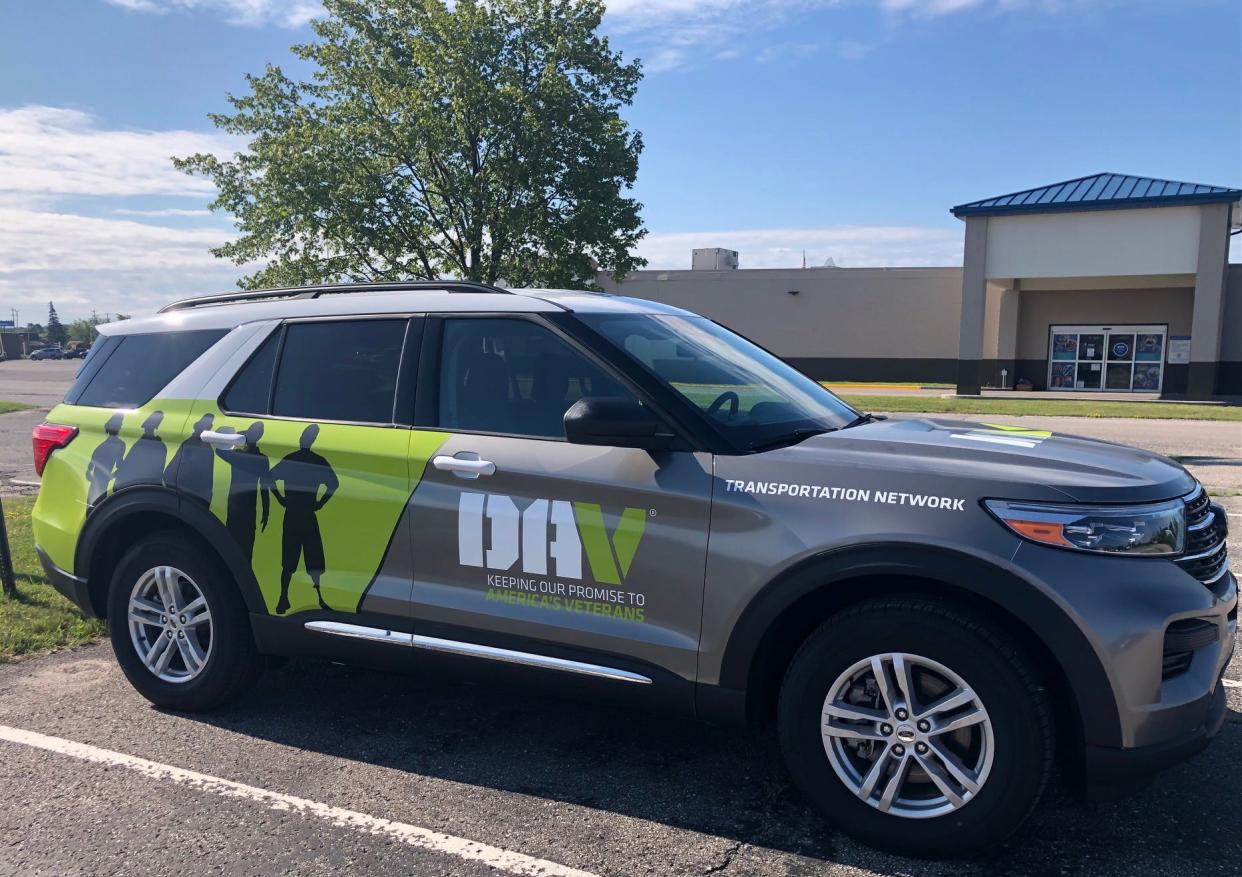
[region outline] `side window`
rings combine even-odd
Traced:
[[[228,412],[260,415],[268,413],[272,381],[280,335],[279,329],[269,335],[237,374],[221,398],[221,408]]]
[[[502,318],[446,319],[442,338],[438,402],[438,424],[443,428],[547,438],[564,438],[563,415],[567,409],[583,396],[630,396],[630,392],[551,330],[527,320]]]
[[[370,319],[364,320],[292,323],[286,327],[283,349],[276,375],[271,413],[276,416],[382,424],[393,423],[396,386],[408,319]]]
[[[100,365],[88,376],[85,368],[81,377],[89,382],[83,388],[74,385],[67,400],[77,405],[116,408],[136,408],[145,404],[174,379],[191,363],[226,334],[226,330],[198,330],[192,331],[120,336],[114,347],[98,354]]]

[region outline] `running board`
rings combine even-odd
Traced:
[[[331,621],[309,621],[305,625],[306,630],[338,636],[392,644],[443,653],[490,660],[638,684],[652,684],[651,678],[630,671],[566,659],[483,645]]]

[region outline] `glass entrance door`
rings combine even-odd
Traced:
[[[1050,332],[1048,388],[1055,390],[1131,392],[1156,392],[1161,390],[1167,327],[1162,325],[1116,326],[1051,326]]]

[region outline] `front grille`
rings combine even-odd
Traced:
[[[1212,586],[1224,578],[1228,571],[1227,540],[1227,518],[1222,506],[1212,504],[1203,486],[1197,486],[1193,492],[1183,497],[1186,507],[1187,532],[1186,547],[1183,556],[1176,561],[1185,571],[1207,585]]]

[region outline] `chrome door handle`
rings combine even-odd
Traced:
[[[205,430],[199,434],[204,443],[220,449],[240,449],[248,443],[244,434],[238,433],[230,433]]]
[[[484,460],[478,458],[477,454],[471,454],[471,457],[439,455],[435,456],[432,461],[434,467],[440,470],[452,472],[460,477],[468,479],[476,479],[482,475],[493,475],[496,470],[496,465],[492,462]]]

